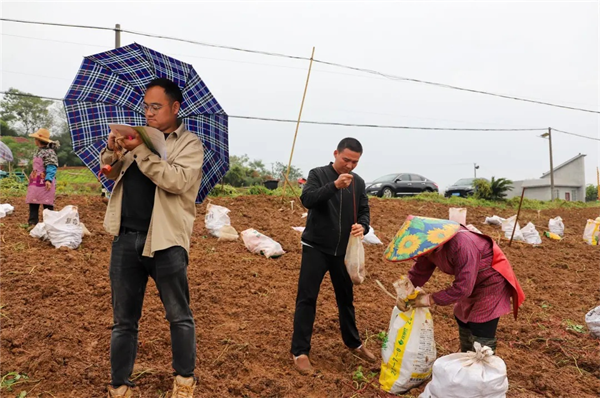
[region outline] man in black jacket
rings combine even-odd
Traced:
[[[355,312],[353,304],[353,285],[344,263],[345,254],[350,235],[361,237],[369,231],[370,214],[364,179],[351,172],[357,165],[363,151],[362,146],[359,141],[353,138],[345,138],[338,145],[337,149],[334,153],[335,161],[326,166],[311,170],[301,196],[302,204],[309,209],[306,228],[302,236],[303,252],[299,279],[291,350],[296,368],[303,374],[310,374],[313,370],[308,357],[316,310],[316,302],[322,281],[327,271],[329,271],[334,289],[339,313],[340,327],[344,344],[357,355],[370,361],[376,361],[375,356],[362,345],[355,320]]]

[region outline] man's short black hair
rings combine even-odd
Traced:
[[[356,152],[362,154],[363,152],[363,148],[361,144],[357,139],[348,137],[341,140],[338,145],[337,148],[338,153],[341,153],[343,150],[348,149],[354,152]]]
[[[177,84],[170,80],[166,78],[156,78],[149,83],[146,87],[146,91],[147,90],[153,87],[160,87],[164,89],[165,93],[172,101],[176,101],[181,104],[183,102],[183,98],[181,90]]]

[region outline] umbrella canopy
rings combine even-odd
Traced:
[[[12,162],[13,160],[13,155],[11,150],[10,149],[4,142],[0,141],[0,159],[4,159],[8,162]]]
[[[168,78],[177,84],[182,91],[183,97],[179,115],[188,130],[196,134],[202,141],[205,149],[202,181],[196,201],[200,203],[225,174],[229,167],[228,138],[228,117],[192,66],[135,43],[117,49],[85,57],[75,79],[65,97],[64,102],[75,153],[96,175],[100,174],[99,153],[106,145],[107,138],[110,131],[109,124],[126,124],[145,127],[146,123],[143,101],[147,84],[155,78]],[[100,179],[105,188],[111,191],[114,183],[101,175]]]

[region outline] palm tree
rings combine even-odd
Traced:
[[[493,176],[490,183],[491,191],[491,200],[503,200],[507,196],[507,192],[513,189],[512,185],[514,181],[504,178],[500,178],[496,180]]]

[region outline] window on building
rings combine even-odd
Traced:
[[[552,200],[557,199],[561,198],[560,197],[559,191],[557,188],[554,192],[554,194],[552,198]]]
[[[567,201],[571,201],[571,196],[570,192],[565,192],[565,200]]]
[[[572,190],[571,193],[572,201],[577,201],[579,200],[577,196],[577,190]]]

